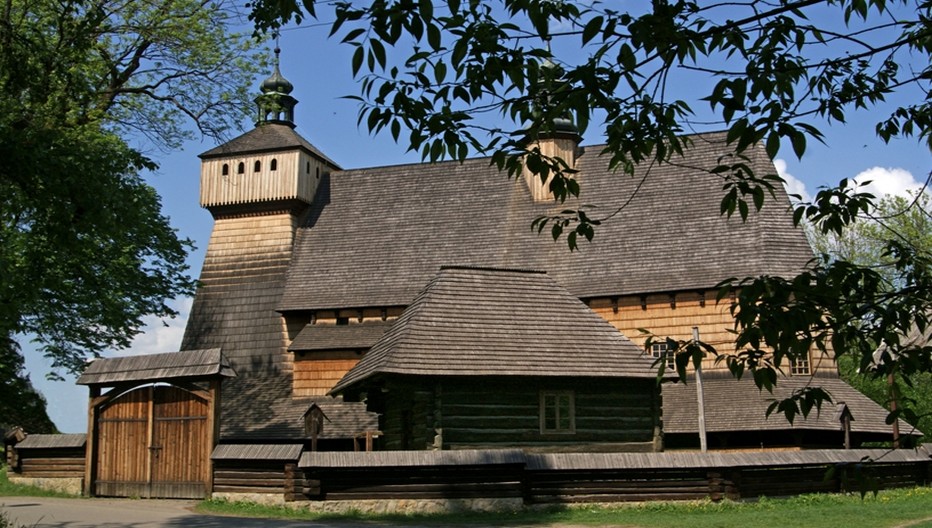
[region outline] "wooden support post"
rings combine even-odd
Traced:
[[[705,419],[704,398],[702,382],[702,370],[700,361],[695,373],[696,381],[697,400],[698,412],[698,421],[700,444],[701,453],[707,452],[707,440]],[[697,346],[699,342],[699,332],[698,327],[693,327],[693,338]]]
[[[89,497],[93,495],[94,491],[93,484],[96,465],[96,459],[97,415],[97,402],[100,398],[100,388],[92,385],[89,389],[89,395],[87,425],[86,449],[85,462],[85,471],[83,487],[83,494]]]
[[[298,472],[297,465],[293,463],[287,463],[284,467],[284,501],[289,502],[295,501],[297,492],[296,490],[295,481],[296,473]]]
[[[205,492],[208,497],[212,496],[214,475],[214,463],[211,457],[213,451],[219,442],[220,432],[220,412],[222,381],[218,378],[210,381],[207,402],[208,400],[208,418],[207,431],[210,436],[210,440],[207,444],[207,474],[205,477]]]

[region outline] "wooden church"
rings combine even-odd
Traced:
[[[801,229],[794,228],[783,189],[745,222],[719,215],[722,178],[709,170],[731,155],[723,133],[691,135],[691,148],[668,164],[637,167],[633,177],[611,171],[599,145],[583,146],[572,128],[533,140],[574,167],[583,192],[579,200],[613,216],[576,252],[529,227],[534,219],[575,205],[557,203],[534,174],[511,180],[484,159],[345,170],[295,131],[293,86],[276,69],[261,85],[256,128],[202,154],[200,204],[209,210],[215,222],[180,353],[94,361],[78,382],[91,387],[85,491],[98,494],[138,496],[137,483],[158,480],[162,496],[202,496],[211,489],[211,460],[253,461],[292,457],[303,450],[517,448],[529,451],[655,451],[699,446],[695,388],[681,383],[658,384],[651,364],[663,349],[644,350],[641,328],[676,339],[689,339],[695,326],[718,350],[729,350],[729,305],[715,302],[715,285],[728,277],[795,275],[814,256]],[[781,416],[764,417],[769,395],[717,372],[713,363],[705,364],[706,424],[712,449],[841,447],[844,435],[832,412],[823,411],[789,425]],[[815,355],[793,365],[779,391],[818,382],[848,408],[854,444],[890,437],[884,410],[840,380],[831,359]],[[762,148],[749,152],[752,168],[761,174],[775,170]]]

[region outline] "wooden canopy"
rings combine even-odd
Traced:
[[[78,379],[76,384],[94,386],[105,386],[129,382],[139,383],[199,378],[204,379],[228,377],[235,377],[236,375],[219,348],[210,349],[99,359],[92,362]]]

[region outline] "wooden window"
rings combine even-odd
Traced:
[[[807,356],[795,359],[796,360],[791,361],[791,375],[811,375],[810,362],[809,358],[807,353]]]
[[[229,175],[229,165],[225,163],[222,166],[222,176],[226,176]]]
[[[570,391],[540,391],[540,433],[575,433],[575,410],[574,393]]]
[[[667,353],[668,349],[668,344],[664,342],[662,343],[652,343],[651,348],[651,356],[656,359],[663,357]],[[667,357],[666,365],[667,369],[675,369],[675,358],[671,355]]]
[[[277,159],[273,158],[270,162],[270,171],[276,171],[277,169]]]
[[[261,161],[257,160],[254,163],[254,172],[260,172],[261,170]]]
[[[309,161],[307,162],[306,163],[306,173],[309,174],[310,174],[311,167],[311,163]]]
[[[338,317],[340,316],[336,317],[336,325],[341,326],[350,324],[349,323],[349,317]]]
[[[241,161],[238,165],[237,170],[237,174],[244,174],[245,172],[245,164],[242,162]]]

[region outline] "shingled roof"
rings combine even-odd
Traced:
[[[528,271],[461,267],[444,267],[402,314],[392,327],[332,390],[337,393],[370,377],[389,373],[396,374],[446,376],[521,376],[654,377],[650,359],[634,344],[545,273]]]
[[[83,385],[103,385],[131,381],[139,382],[150,381],[159,381],[183,378],[232,377],[236,375],[219,348],[199,350],[98,359],[91,362],[75,383]]]
[[[321,439],[351,438],[366,431],[378,430],[378,415],[366,411],[365,403],[345,402],[340,398],[321,396],[313,398],[292,399],[291,377],[285,375],[273,376],[266,374],[238,377],[226,385],[222,405],[221,437],[252,441],[269,440],[292,441],[297,438],[304,438],[304,414],[311,403],[317,403],[328,418]]]
[[[839,431],[841,425],[835,416],[837,403],[844,402],[852,414],[851,431],[861,433],[891,434],[891,429],[885,422],[888,411],[840,379],[833,377],[822,377],[796,376],[781,378],[774,389],[773,394],[757,389],[752,379],[746,378],[738,380],[726,375],[704,377],[703,388],[706,429],[710,432],[785,430],[785,429]],[[662,391],[664,424],[664,433],[698,433],[698,418],[696,387],[694,383],[664,384]],[[789,397],[794,391],[808,386],[818,386],[829,393],[834,403],[826,403],[820,411],[814,410],[805,418],[798,416],[790,425],[782,413],[775,413],[767,418],[766,411],[772,400]],[[902,434],[922,434],[902,420],[900,428]]]
[[[730,153],[723,133],[690,136],[693,146],[669,164],[639,166],[633,176],[611,171],[600,146],[587,147],[576,163],[582,196],[565,204],[535,203],[523,180],[510,180],[485,158],[463,161],[338,171],[322,179],[306,225],[300,229],[280,309],[285,311],[367,306],[407,306],[440,266],[452,264],[482,267],[540,269],[580,298],[712,288],[725,278],[763,275],[794,276],[813,256],[803,231],[793,226],[787,195],[779,185],[759,213],[752,213],[747,222],[719,215],[724,176],[708,172]],[[555,213],[580,203],[594,205],[590,216],[613,216],[598,227],[593,243],[581,242],[580,251],[568,252],[564,239],[554,243],[546,229],[541,235],[530,229],[533,219]],[[762,148],[751,150],[749,164],[759,176],[776,172]]]
[[[277,123],[265,123],[225,143],[198,155],[202,159],[207,159],[232,155],[241,155],[254,154],[299,148],[334,167],[339,168],[337,164],[331,160],[318,149],[288,125]]]
[[[360,324],[345,325],[309,324],[297,335],[288,349],[292,351],[351,350],[368,349],[377,342],[391,325],[393,321],[368,321]]]
[[[86,443],[86,434],[82,433],[75,433],[73,434],[30,434],[22,441],[16,445],[16,449],[20,450],[29,449],[55,449],[78,448],[84,447]]]

